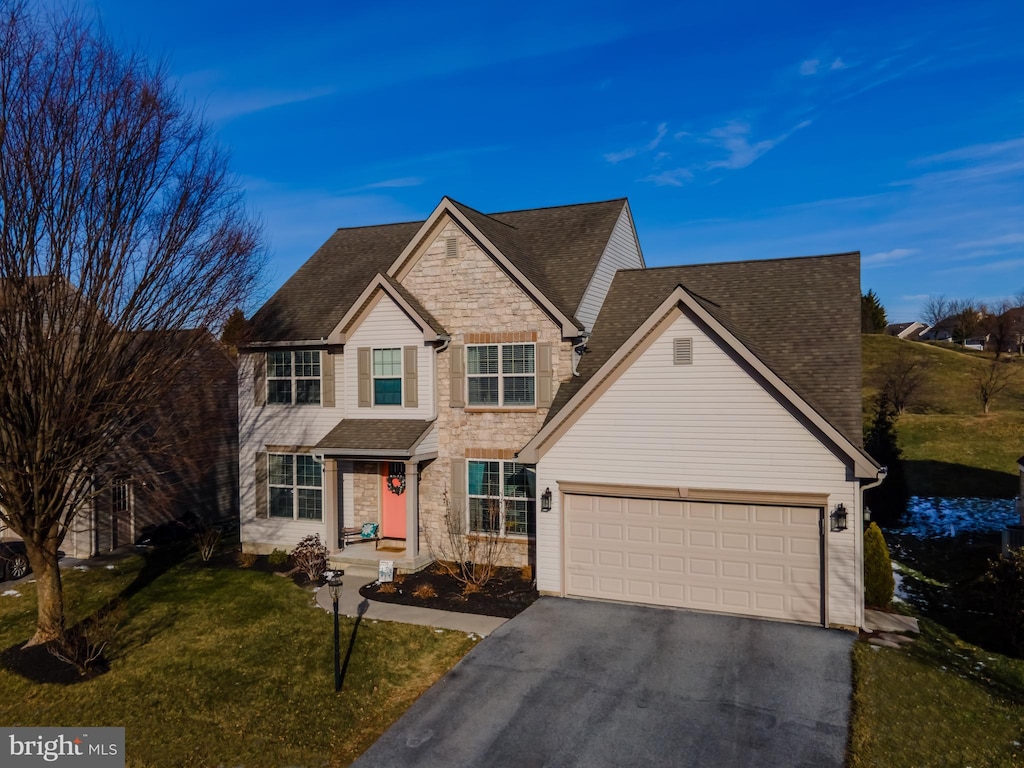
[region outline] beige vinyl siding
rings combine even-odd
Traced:
[[[348,418],[371,418],[428,419],[433,417],[433,349],[423,343],[423,333],[390,297],[384,294],[363,320],[348,336],[345,375],[345,381],[356,382],[358,374],[356,350],[362,348],[370,349],[416,347],[418,364],[417,379],[417,407],[405,407],[406,398],[403,390],[403,406],[385,406],[359,407],[357,386],[347,387],[345,394],[346,412]],[[369,361],[372,367],[372,353]]]
[[[847,481],[847,466],[694,324],[682,314],[608,389],[540,460],[537,478],[539,492],[550,486],[554,495],[552,512],[538,514],[538,587],[546,592],[562,593],[562,524],[558,481],[589,482],[710,489],[815,493],[828,495],[828,512],[840,502],[851,512],[848,531],[826,535],[827,620],[833,624],[859,625],[861,618],[860,546],[861,536],[858,484]],[[674,338],[693,338],[693,365],[673,365]]]
[[[240,353],[238,378],[239,394],[239,493],[241,529],[241,542],[256,542],[289,550],[304,536],[310,533],[326,534],[323,521],[271,519],[257,515],[256,506],[254,459],[256,452],[267,450],[266,445],[313,447],[345,416],[345,393],[344,362],[347,354],[322,355],[322,361],[331,361],[334,367],[335,407],[288,405],[254,406],[254,361],[266,353]]]
[[[624,205],[604,252],[576,311],[576,316],[584,325],[587,331],[592,330],[616,271],[620,269],[642,268],[643,263],[628,206]]]
[[[416,449],[416,453],[420,454],[437,453],[439,445],[438,427],[435,423]]]

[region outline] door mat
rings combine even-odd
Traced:
[[[377,551],[388,552],[404,552],[406,548],[392,547],[388,547],[379,547]]]

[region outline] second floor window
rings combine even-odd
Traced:
[[[471,345],[466,347],[467,359],[468,404],[472,406],[503,406],[508,407],[531,406],[536,404],[535,344],[515,344]]]
[[[321,384],[320,351],[301,350],[303,351],[276,351],[267,353],[267,402],[273,404],[321,404]]]
[[[402,348],[397,348],[373,349],[373,398],[374,405],[402,405]]]

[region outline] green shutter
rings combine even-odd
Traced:
[[[404,358],[403,363],[404,391],[403,404],[405,407],[414,408],[418,407],[418,348],[415,346],[408,346],[403,348],[403,354]]]
[[[267,390],[266,377],[267,353],[261,353],[259,352],[252,355],[253,359],[253,399],[254,405],[259,406],[266,405]]]
[[[322,350],[320,354],[321,386],[321,402],[323,407],[335,407],[336,403],[335,396],[335,385],[334,356],[327,350]]]
[[[359,348],[357,352],[357,360],[358,400],[358,407],[371,407],[372,403],[371,348]]]
[[[255,454],[255,516],[258,518],[265,518],[269,517],[268,493],[268,458],[267,453],[262,451]]]
[[[449,347],[450,359],[450,406],[460,408],[465,407],[465,348],[461,345],[453,345]]]
[[[552,345],[548,343],[537,343],[536,348],[536,377],[537,407],[550,407],[553,400],[554,386],[554,380],[552,360]]]

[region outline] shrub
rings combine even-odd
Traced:
[[[250,552],[240,552],[238,555],[238,563],[241,568],[251,568],[258,561],[258,555]]]
[[[893,599],[895,585],[889,552],[883,535],[876,523],[872,522],[865,533],[864,540],[864,559],[865,601],[870,607],[887,608]]]
[[[320,579],[327,569],[328,548],[322,543],[318,534],[313,534],[302,538],[291,554],[292,561],[298,570],[302,573],[311,581],[316,581]]]
[[[437,593],[434,587],[429,582],[418,586],[413,592],[414,596],[421,599],[429,599],[437,597]]]
[[[532,583],[533,579],[533,567],[530,565],[525,565],[520,567],[520,580],[527,583]]]
[[[990,603],[996,619],[1003,633],[1003,638],[1016,655],[1024,657],[1024,549],[1013,549],[1008,554],[1002,555],[991,562],[983,581],[989,593]]]
[[[212,525],[207,521],[201,520],[192,536],[192,540],[199,552],[201,558],[204,562],[208,562],[213,556],[222,537],[222,533],[220,529]]]
[[[118,602],[101,611],[98,615],[87,620],[66,631],[62,636],[48,645],[47,650],[58,659],[76,667],[80,675],[84,676],[93,670],[105,666],[104,652],[114,638],[119,628],[126,618],[127,613],[123,604]]]
[[[489,522],[482,531],[470,531],[464,503],[454,504],[446,489],[442,498],[445,511],[443,532],[440,537],[431,536],[429,530],[425,533],[427,548],[438,569],[463,584],[485,585],[496,573],[507,543],[507,538],[501,535],[499,522],[501,514],[499,499],[490,499],[486,509],[481,512]]]
[[[288,554],[286,551],[279,549],[274,549],[268,557],[268,563],[275,566],[282,565],[288,562]]]
[[[378,593],[387,594],[392,594],[397,592],[397,588],[395,584],[391,582],[385,582],[379,584],[378,589]]]

